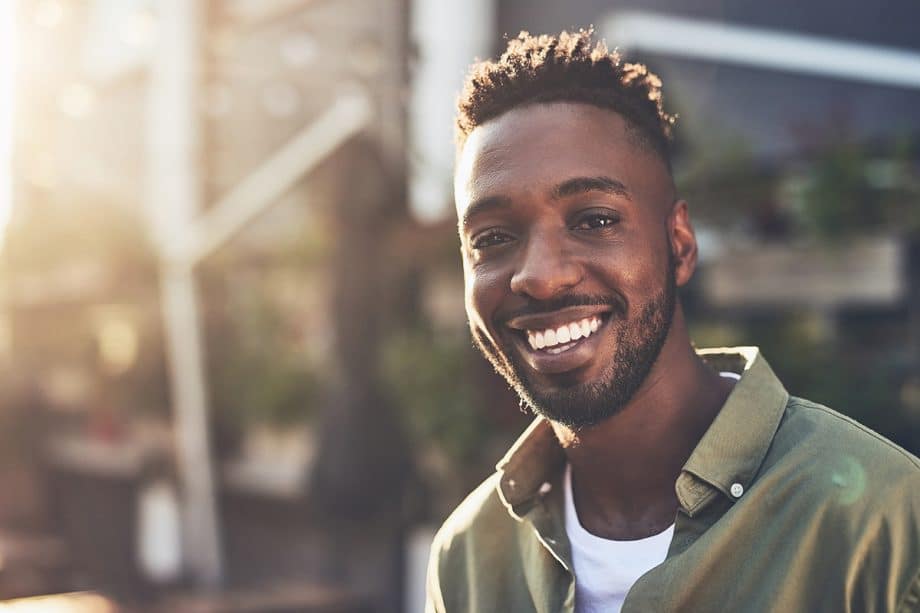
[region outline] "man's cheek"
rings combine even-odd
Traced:
[[[471,330],[480,341],[484,342],[493,347],[497,345],[496,340],[493,335],[489,322],[491,316],[492,310],[489,305],[485,302],[475,283],[471,283],[467,287],[465,303],[467,315]]]
[[[466,310],[471,330],[483,340],[488,340],[492,345],[494,341],[487,325],[473,297],[468,295],[466,303]]]

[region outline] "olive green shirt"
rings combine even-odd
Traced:
[[[688,459],[674,486],[680,505],[671,544],[665,561],[642,576],[628,592],[622,612],[696,612],[816,612],[920,612],[920,460],[865,427],[821,405],[790,396],[755,347],[699,351],[715,369],[742,374],[723,407]],[[574,610],[574,583],[570,547],[565,530],[562,479],[566,458],[548,422],[538,418],[514,445],[491,476],[464,501],[446,521],[434,540],[428,574],[428,612],[557,612]]]

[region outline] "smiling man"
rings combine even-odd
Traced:
[[[920,461],[864,427],[820,405],[790,396],[755,348],[694,350],[676,291],[690,280],[697,262],[697,246],[687,203],[677,196],[670,169],[669,142],[673,118],[663,110],[659,79],[638,64],[627,64],[583,31],[555,37],[520,35],[499,60],[474,65],[459,104],[455,192],[465,277],[466,306],[473,338],[485,356],[538,416],[486,481],[459,506],[435,537],[429,569],[428,610],[449,612],[562,611],[920,611]]]

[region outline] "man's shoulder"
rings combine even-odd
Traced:
[[[790,397],[785,411],[764,464],[764,470],[783,465],[796,472],[806,472],[818,482],[825,482],[829,489],[846,498],[852,497],[877,508],[887,500],[911,498],[918,504],[915,512],[920,513],[920,459],[868,427],[824,405],[798,397]]]
[[[786,417],[781,424],[778,436],[783,435],[785,431],[794,432],[802,439],[800,443],[815,445],[820,449],[832,448],[839,451],[845,451],[855,459],[879,459],[884,461],[884,466],[892,471],[920,477],[920,459],[880,434],[852,418],[819,403],[791,395],[786,408]]]
[[[784,512],[808,533],[829,535],[816,550],[822,568],[838,568],[842,576],[853,577],[853,597],[866,602],[884,602],[894,611],[895,601],[903,603],[920,596],[920,460],[885,437],[853,419],[823,405],[791,396],[762,468],[759,481],[768,495],[762,499],[768,507],[771,519],[782,525]]]

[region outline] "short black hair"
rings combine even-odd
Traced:
[[[458,102],[457,129],[458,151],[474,128],[515,108],[537,103],[560,102],[579,102],[614,111],[625,119],[640,143],[659,156],[670,171],[671,129],[677,117],[664,112],[660,78],[641,64],[624,62],[616,50],[610,52],[603,41],[594,41],[592,28],[571,32],[563,31],[557,36],[547,35],[533,36],[524,30],[515,38],[508,41],[507,48],[498,60],[480,61],[471,67]]]

